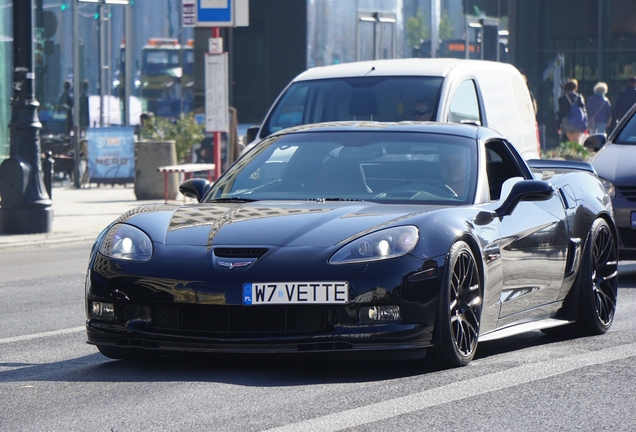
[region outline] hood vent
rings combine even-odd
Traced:
[[[214,255],[218,257],[227,258],[259,258],[265,254],[269,250],[265,248],[215,248],[214,251]]]

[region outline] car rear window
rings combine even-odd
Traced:
[[[390,122],[414,120],[413,110],[417,102],[423,98],[427,101],[432,114],[431,119],[435,121],[436,115],[435,109],[438,100],[443,79],[439,77],[355,77],[351,78],[330,79],[295,82],[287,89],[265,121],[261,138],[283,129],[304,124],[353,120],[368,120]]]

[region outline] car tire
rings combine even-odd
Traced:
[[[482,297],[483,293],[481,280],[475,258],[469,246],[463,240],[454,244],[449,251],[448,260],[444,274],[435,329],[437,344],[430,350],[429,354],[435,366],[442,368],[465,366],[473,359],[477,348],[482,307],[483,303]]]
[[[611,229],[605,220],[599,218],[593,224],[588,235],[581,265],[575,285],[578,290],[579,298],[577,316],[575,325],[578,332],[582,335],[587,336],[604,334],[611,327],[615,314],[617,302],[618,278],[617,270],[618,266],[618,253],[614,236]]]

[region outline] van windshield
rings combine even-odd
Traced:
[[[392,122],[419,120],[436,120],[436,110],[443,79],[439,77],[353,77],[295,82],[291,85],[280,99],[265,122],[260,136],[264,137],[283,129],[304,124],[353,120]]]

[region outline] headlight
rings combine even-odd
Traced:
[[[611,199],[614,199],[616,194],[616,190],[614,184],[611,182],[601,177],[598,178],[600,179],[602,183]]]
[[[338,264],[353,263],[375,261],[399,257],[408,253],[414,249],[417,244],[419,237],[419,230],[413,226],[402,226],[378,231],[364,236],[346,245],[333,255],[329,262],[332,264]]]
[[[99,249],[100,253],[111,258],[139,261],[146,261],[151,258],[153,250],[152,243],[149,237],[142,231],[132,226],[124,224],[117,224],[109,229],[105,236]]]

